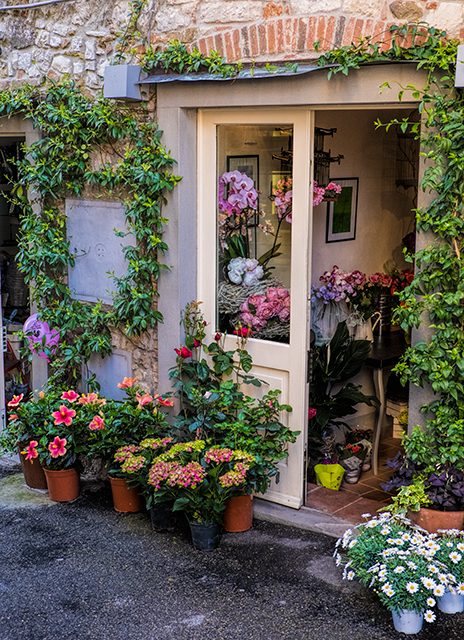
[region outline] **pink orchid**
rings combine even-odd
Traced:
[[[65,447],[67,441],[65,438],[61,439],[57,435],[53,442],[49,444],[48,448],[49,448],[50,453],[53,458],[57,458],[58,456],[62,456],[66,453],[67,449]]]
[[[128,377],[124,377],[123,381],[122,383],[118,383],[117,387],[123,389],[127,388],[130,388],[135,384],[138,379],[138,377],[132,378]]]
[[[76,411],[69,409],[65,405],[61,405],[58,411],[53,412],[52,415],[55,419],[54,425],[58,425],[63,423],[67,426],[71,425],[72,419],[76,415]]]
[[[91,430],[101,430],[105,428],[104,420],[99,416],[95,415],[91,422],[90,421],[89,428]]]
[[[26,459],[31,461],[31,465],[33,462],[33,458],[37,458],[38,457],[38,453],[36,449],[34,448],[38,445],[38,441],[32,440],[29,444],[26,451]]]
[[[61,397],[61,399],[66,400],[67,400],[72,403],[76,401],[79,397],[79,394],[72,390],[71,390],[64,392]]]
[[[8,407],[15,407],[19,405],[24,396],[22,394],[18,396],[14,395],[12,399],[8,404]]]

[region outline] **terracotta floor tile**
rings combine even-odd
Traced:
[[[319,487],[319,485],[313,483],[307,482],[307,494],[308,494],[312,491],[313,491]]]
[[[309,494],[306,506],[315,509],[332,514],[336,511],[352,503],[358,499],[356,495],[346,492],[335,491],[321,487],[320,487]]]
[[[355,524],[366,521],[362,518],[362,514],[369,513],[374,516],[378,509],[384,507],[385,505],[377,501],[361,498],[359,500],[332,513],[338,517],[341,517]]]
[[[379,502],[383,502],[391,500],[390,499],[390,497],[384,492],[380,490],[372,490],[362,495],[364,496],[361,496],[366,499],[374,500]]]
[[[372,491],[372,487],[367,486],[359,482],[356,484],[352,484],[342,483],[341,490],[358,495],[361,495],[367,492]]]

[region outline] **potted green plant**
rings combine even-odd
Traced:
[[[221,527],[227,499],[240,494],[247,482],[247,476],[254,463],[254,457],[247,452],[220,447],[209,447],[202,439],[190,442],[174,444],[168,451],[155,458],[149,472],[149,483],[153,488],[156,499],[173,500],[173,511],[184,511],[188,519],[195,548],[202,550],[211,550],[219,544]]]
[[[124,512],[131,512],[140,511],[145,506],[149,510],[153,529],[159,531],[173,529],[173,520],[170,516],[172,509],[172,500],[164,500],[162,496],[154,496],[152,488],[148,483],[148,478],[150,467],[156,457],[157,457],[173,444],[172,437],[158,438],[148,437],[140,441],[137,445],[131,444],[121,446],[115,453],[110,476],[113,495],[114,506],[117,511]]]
[[[447,587],[456,580],[448,574],[447,567],[434,557],[440,547],[433,538],[425,532],[415,530],[404,516],[388,513],[384,513],[357,526],[358,531],[347,530],[342,538],[337,541],[334,555],[338,566],[343,566],[343,577],[351,581],[356,577],[365,585],[377,594],[382,604],[391,611],[395,628],[402,633],[419,633],[423,620],[433,622],[436,616],[433,610],[436,605],[436,598],[443,596]]]
[[[343,420],[346,416],[355,414],[357,410],[355,406],[361,403],[371,406],[380,403],[375,396],[368,396],[362,393],[360,385],[356,385],[348,381],[359,373],[366,362],[371,346],[370,340],[351,340],[348,329],[345,322],[340,322],[329,344],[315,347],[312,356],[312,366],[309,395],[309,405],[310,409],[308,425],[308,441],[310,458],[317,463],[322,458],[321,451],[325,436],[329,430],[342,426],[349,428],[348,424]]]

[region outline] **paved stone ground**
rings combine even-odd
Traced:
[[[85,484],[80,498],[69,504],[49,503],[48,498],[25,489],[17,467],[3,468],[0,483],[0,640],[369,640],[394,640],[405,637],[393,630],[390,614],[381,607],[373,594],[353,582],[343,582],[332,558],[334,539],[323,534],[256,520],[251,531],[241,534],[225,534],[218,549],[209,553],[194,551],[186,525],[182,520],[174,534],[153,533],[147,514],[118,514],[112,508],[109,489],[105,485]],[[453,616],[439,614],[437,623],[425,626],[419,637],[424,640],[447,640],[464,637],[464,613]]]

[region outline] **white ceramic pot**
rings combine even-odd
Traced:
[[[414,634],[419,633],[422,628],[423,622],[423,613],[417,613],[414,611],[404,610],[399,614],[392,610],[393,623],[396,630],[401,633],[408,634]]]

